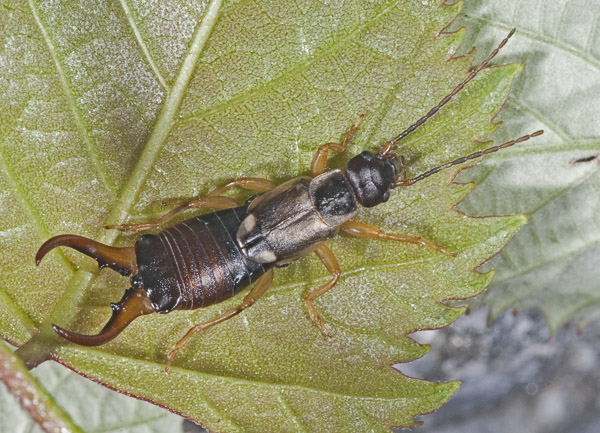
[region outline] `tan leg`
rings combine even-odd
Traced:
[[[194,208],[209,208],[219,210],[227,209],[239,206],[239,203],[228,197],[217,196],[213,197],[198,197],[189,202],[184,203],[167,213],[157,220],[153,222],[141,223],[132,223],[117,225],[108,225],[104,227],[107,229],[114,229],[122,231],[139,231],[157,229],[161,227],[186,210]]]
[[[269,288],[273,280],[273,270],[271,269],[259,278],[249,293],[244,298],[241,304],[210,320],[200,323],[189,329],[185,336],[178,341],[168,355],[168,361],[164,371],[169,371],[171,365],[175,358],[190,338],[196,333],[204,330],[219,323],[223,322],[235,316],[254,304]]]
[[[117,225],[108,225],[104,227],[107,229],[116,229],[122,231],[139,231],[157,229],[161,227],[186,210],[194,208],[209,208],[217,210],[222,210],[240,206],[234,199],[219,195],[236,186],[246,189],[259,191],[262,192],[267,191],[275,187],[275,184],[265,179],[257,178],[239,178],[233,180],[209,193],[206,197],[198,197],[188,202],[181,204],[154,222],[144,223],[133,223]]]
[[[398,174],[397,175],[396,179],[405,179],[407,175],[407,171],[406,160],[404,155],[400,155],[399,157],[400,161],[400,169]]]
[[[332,336],[321,317],[314,306],[313,301],[324,294],[335,286],[338,281],[341,274],[341,270],[338,262],[334,254],[327,246],[323,244],[318,247],[315,252],[332,276],[331,280],[310,292],[305,297],[305,303],[308,310],[309,316],[314,323],[318,326],[325,338],[329,338]]]
[[[328,151],[333,151],[337,153],[344,153],[358,128],[365,115],[361,113],[358,119],[349,129],[344,135],[343,139],[338,143],[330,142],[320,146],[314,156],[310,165],[311,175],[315,177],[325,172],[327,168]]]
[[[424,239],[418,236],[406,235],[385,232],[377,227],[368,224],[360,221],[350,220],[341,225],[341,230],[355,237],[381,239],[413,244],[423,246],[432,249],[455,258],[456,254],[448,251],[442,247]]]
[[[240,187],[244,189],[257,191],[261,192],[265,192],[275,188],[275,184],[268,180],[263,178],[237,178],[217,188],[208,194],[208,196],[217,196],[222,194],[228,190],[236,186]]]

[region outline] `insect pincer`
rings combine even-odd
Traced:
[[[74,249],[95,259],[98,263],[100,268],[108,267],[118,272],[122,275],[130,275],[137,272],[137,267],[135,253],[133,247],[114,247],[106,245],[85,237],[76,235],[60,235],[49,239],[40,247],[35,257],[36,265],[39,265],[44,256],[53,249],[59,246],[66,246]]]
[[[95,346],[103,344],[111,340],[119,334],[132,320],[141,315],[151,313],[156,311],[146,293],[142,287],[131,288],[126,291],[121,301],[117,304],[111,304],[113,312],[110,320],[98,335],[82,335],[64,329],[53,324],[54,331],[64,338],[74,343],[86,346]],[[67,246],[94,258],[98,263],[100,268],[108,267],[124,275],[137,274],[136,254],[133,247],[112,247],[82,236],[72,235],[59,235],[48,240],[40,247],[36,255],[36,264],[38,265],[46,254],[58,246]]]
[[[125,327],[129,325],[133,320],[141,315],[157,312],[152,305],[144,289],[129,288],[119,303],[111,304],[113,312],[111,318],[99,334],[95,335],[85,335],[72,332],[64,329],[56,325],[51,326],[55,332],[67,340],[79,345],[88,346],[97,346],[105,343],[111,340],[121,333]]]

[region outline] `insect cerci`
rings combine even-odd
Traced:
[[[131,285],[120,302],[112,305],[113,316],[98,335],[77,334],[54,325],[54,331],[73,343],[88,346],[100,345],[116,337],[132,320],[141,315],[207,307],[230,298],[252,284],[252,288],[239,305],[208,321],[195,325],[178,342],[168,355],[167,369],[188,340],[197,332],[232,318],[254,304],[268,289],[272,281],[274,268],[285,266],[311,253],[316,254],[332,276],[328,282],[310,291],[304,298],[308,316],[327,338],[331,333],[312,302],[334,287],[341,274],[341,269],[327,242],[341,231],[351,236],[416,244],[454,257],[453,252],[417,236],[390,233],[355,219],[361,207],[368,208],[387,202],[391,189],[409,186],[444,169],[508,147],[543,133],[539,131],[443,164],[413,178],[405,178],[402,159],[393,153],[397,143],[429,119],[485,67],[514,33],[514,28],[495,50],[430,111],[400,134],[386,143],[375,153],[365,151],[350,159],[345,169],[327,170],[328,152],[344,153],[363,117],[353,124],[340,142],[320,145],[313,158],[310,167],[311,176],[294,178],[280,185],[262,178],[238,178],[203,196],[177,207],[153,223],[136,223],[107,227],[125,231],[141,231],[149,229],[161,229],[176,216],[189,209],[209,208],[215,211],[183,221],[154,234],[143,234],[133,246],[117,248],[75,235],[62,235],[51,238],[42,245],[36,256],[37,263],[56,246],[68,246],[96,259],[100,267],[107,267],[130,277]],[[222,193],[235,186],[260,193],[242,205]]]

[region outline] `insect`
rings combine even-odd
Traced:
[[[308,315],[327,338],[331,333],[312,302],[335,286],[342,272],[337,259],[325,243],[341,232],[355,237],[396,241],[419,245],[450,256],[456,254],[420,237],[386,232],[376,227],[354,219],[361,207],[369,208],[387,202],[392,188],[409,186],[444,169],[491,153],[542,134],[541,130],[443,164],[413,178],[406,178],[403,160],[393,153],[397,143],[429,119],[484,68],[514,33],[514,28],[489,56],[431,110],[399,135],[383,145],[376,154],[366,150],[350,159],[344,170],[327,170],[328,152],[341,153],[345,152],[363,117],[353,124],[338,143],[326,143],[317,149],[310,166],[311,177],[297,177],[278,186],[262,178],[238,178],[214,190],[206,196],[197,198],[170,211],[153,223],[134,223],[106,227],[126,231],[139,231],[162,228],[175,217],[189,209],[209,208],[215,211],[180,222],[155,234],[143,234],[132,247],[112,247],[77,235],[62,235],[51,238],[41,246],[36,256],[37,265],[49,251],[58,246],[71,247],[97,260],[100,267],[108,267],[130,278],[131,286],[118,304],[111,304],[113,311],[111,318],[98,335],[85,335],[74,333],[53,324],[53,329],[68,341],[85,346],[100,345],[113,339],[136,317],[147,314],[201,308],[229,299],[250,285],[251,289],[239,305],[208,321],[195,325],[176,344],[168,355],[167,370],[187,342],[194,334],[231,318],[253,305],[268,289],[272,282],[274,267],[283,267],[314,251],[331,275],[331,279],[308,293],[304,299]],[[235,186],[259,192],[242,205],[222,193]]]

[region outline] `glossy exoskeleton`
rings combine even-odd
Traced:
[[[341,231],[353,236],[405,242],[420,245],[454,257],[452,252],[416,236],[388,233],[376,227],[353,219],[362,207],[368,208],[386,202],[392,188],[411,185],[439,171],[540,135],[541,131],[466,156],[434,168],[414,178],[405,178],[401,159],[392,153],[396,143],[430,118],[486,66],[513,34],[514,29],[488,57],[455,88],[424,116],[399,135],[386,143],[375,153],[364,151],[350,160],[344,170],[327,170],[328,152],[344,153],[363,116],[347,131],[340,143],[328,143],[319,147],[311,163],[311,176],[294,178],[278,186],[265,179],[253,178],[240,178],[176,208],[153,223],[125,224],[106,228],[135,231],[160,228],[181,212],[193,208],[210,208],[217,211],[183,221],[155,234],[144,234],[133,247],[111,247],[76,235],[63,235],[52,238],[42,245],[36,257],[37,264],[46,253],[57,246],[68,246],[96,259],[101,267],[109,267],[122,274],[131,276],[131,286],[118,304],[112,304],[113,315],[100,334],[90,336],[73,333],[55,325],[54,330],[68,341],[87,346],[103,344],[116,336],[136,317],[154,312],[167,313],[176,309],[195,309],[215,304],[232,297],[252,283],[252,288],[240,305],[212,319],[192,327],[169,353],[167,369],[192,334],[235,316],[253,304],[269,287],[273,278],[273,268],[286,265],[314,251],[332,275],[331,280],[308,293],[305,298],[308,315],[326,337],[331,333],[312,303],[338,282],[341,271],[336,258],[325,243]],[[260,192],[241,206],[234,200],[221,194],[235,186]]]

